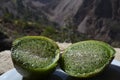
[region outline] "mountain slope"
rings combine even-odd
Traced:
[[[91,39],[96,39],[105,41],[111,44],[118,44],[120,39],[120,0],[1,0],[0,3],[0,17],[2,17],[8,15],[7,13],[12,14],[12,18],[22,19],[28,21],[35,21],[39,22],[43,24],[48,24],[54,23],[58,26],[60,27],[65,26],[70,22],[69,26],[70,25],[75,26],[76,32],[78,31],[81,34],[85,34]],[[118,46],[120,46],[119,44]]]

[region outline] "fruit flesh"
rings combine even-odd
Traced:
[[[19,46],[17,46],[13,53],[14,55],[14,59],[15,57],[18,61],[23,62],[24,62],[23,65],[24,66],[26,66],[28,68],[42,68],[51,64],[52,61],[53,63],[54,59],[53,59],[55,56],[54,52],[55,52],[54,46],[52,49],[52,44],[46,42],[41,40],[42,41],[38,40],[36,40],[30,39],[32,40],[27,41],[29,40],[22,41],[22,43],[19,43]]]
[[[26,77],[31,77],[29,76],[36,74],[34,75],[40,76],[40,75],[48,73],[52,71],[57,66],[57,62],[59,58],[59,49],[56,43],[50,39],[49,39],[45,37],[32,36],[28,36],[26,37],[25,37],[18,39],[15,41],[14,41],[12,49],[12,59],[16,68],[22,75]]]
[[[106,46],[106,44],[102,44],[101,46],[101,43],[92,41],[88,42],[90,41],[84,41],[86,42],[82,42],[74,44],[68,48],[67,49],[63,54],[62,57],[63,65],[62,63],[63,67],[62,65],[63,70],[69,74],[70,75],[77,77],[87,77],[100,71],[108,64],[109,64],[109,63],[111,59],[111,54],[115,53],[114,52],[113,50],[109,50]],[[113,48],[108,47],[111,49]]]

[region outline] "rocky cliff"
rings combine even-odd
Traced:
[[[57,24],[57,26],[61,27],[66,25],[70,21],[72,25],[74,25],[77,32],[78,30],[79,34],[86,34],[89,39],[95,39],[102,40],[114,45],[120,46],[120,41],[119,43],[120,37],[120,0],[1,0],[0,3],[0,17],[2,17],[8,15],[7,13],[8,13],[13,16],[10,16],[15,19],[22,19],[30,21],[36,21],[40,22],[44,24],[48,24],[53,23]]]

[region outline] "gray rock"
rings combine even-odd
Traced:
[[[11,58],[11,52],[9,51],[2,51],[4,52],[0,52],[0,74],[1,74],[13,68],[14,68]]]

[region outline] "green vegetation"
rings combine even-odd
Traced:
[[[33,11],[31,11],[31,10],[28,6],[24,6],[21,0],[14,0],[12,1],[18,4],[16,8],[17,8],[16,13],[17,11],[17,15],[14,15],[11,13],[9,11],[6,7],[3,12],[4,12],[4,14],[2,18],[0,18],[0,31],[4,33],[13,39],[13,40],[20,37],[30,35],[39,35],[46,36],[56,41],[63,42],[70,42],[72,43],[87,39],[87,35],[83,34],[80,34],[77,30],[77,26],[76,28],[72,21],[74,20],[70,19],[65,20],[65,23],[67,23],[63,26],[57,26],[59,25],[53,22],[50,22],[45,15],[41,12],[37,12],[37,13]],[[20,9],[22,8],[23,10]]]
[[[66,22],[66,24],[65,25],[58,28],[52,27],[54,26],[45,27],[43,32],[42,35],[49,37],[56,41],[63,42],[71,42],[72,43],[80,41],[87,39],[89,39],[86,37],[88,36],[84,34],[80,34],[77,30],[77,26],[76,28],[71,19],[67,19]]]
[[[56,41],[63,42],[72,42],[72,43],[87,39],[87,36],[84,34],[82,34],[78,33],[77,29],[72,23],[68,22],[65,26],[61,27],[56,27],[56,23],[55,25],[54,23],[48,24],[49,23],[45,24],[45,20],[38,21],[34,21],[23,19],[15,19],[12,14],[8,13],[9,14],[5,14],[3,18],[1,18],[0,27],[0,31],[4,33],[14,39],[17,38],[24,36],[31,35],[39,35],[46,36]]]

